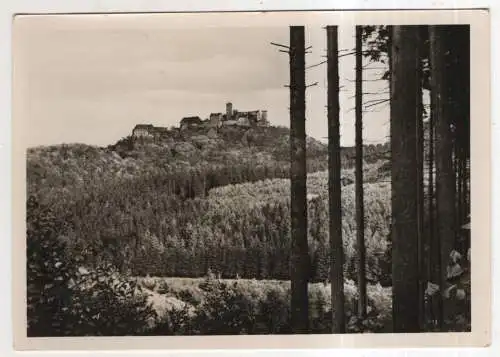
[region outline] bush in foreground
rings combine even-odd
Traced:
[[[160,318],[158,325],[150,331],[150,335],[227,335],[250,334],[292,334],[290,318],[290,287],[288,282],[277,281],[239,280],[220,280],[213,277],[208,277],[203,280],[197,280],[198,287],[203,293],[202,301],[177,309],[172,309]],[[357,291],[353,281],[348,281],[345,286],[345,308],[347,319],[347,328],[349,333],[364,332],[381,332],[387,330],[391,317],[391,300],[390,289],[383,288],[379,285],[369,286],[369,313],[366,320],[360,321],[356,318],[354,308],[357,303]],[[332,314],[330,286],[319,283],[309,285],[310,333],[331,333],[331,318]],[[196,287],[191,283],[184,285],[188,291],[193,291]],[[177,288],[175,297],[181,297],[183,290]]]
[[[108,265],[86,270],[81,265],[82,260],[69,254],[66,243],[58,234],[64,231],[64,224],[56,219],[49,208],[40,205],[33,196],[28,200],[27,235],[27,316],[28,321],[27,334],[31,337],[69,336],[105,336],[132,335],[144,333],[149,328],[156,317],[154,311],[146,302],[146,295],[141,293],[141,288],[129,279],[118,274],[114,268]]]

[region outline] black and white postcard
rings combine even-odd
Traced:
[[[427,11],[346,11],[17,15],[13,21],[13,194],[14,328],[16,349],[226,348],[263,348],[484,346],[490,343],[490,280],[489,13],[482,10]]]

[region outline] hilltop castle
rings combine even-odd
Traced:
[[[255,127],[256,126],[268,126],[269,124],[267,117],[267,110],[239,111],[233,108],[232,102],[228,102],[226,105],[226,109],[225,113],[212,113],[204,121],[198,116],[183,117],[180,123],[180,130],[182,131],[190,128],[201,127],[219,128],[225,126]],[[168,132],[168,128],[156,127],[150,124],[139,124],[132,130],[132,137],[155,137],[164,133]]]
[[[239,111],[233,108],[232,102],[228,102],[226,105],[226,113],[211,113],[207,119],[203,120],[199,117],[186,117],[181,120],[180,125],[181,130],[191,127],[203,125],[213,127],[230,126],[232,125],[248,127],[257,126],[265,126],[269,125],[267,118],[267,110]]]

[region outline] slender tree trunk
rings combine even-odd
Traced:
[[[357,279],[359,296],[358,305],[358,317],[364,319],[366,315],[366,305],[367,301],[366,294],[365,252],[365,247],[364,234],[365,230],[364,213],[363,176],[363,146],[362,99],[362,26],[356,26],[356,67],[355,90],[355,148],[356,152],[355,163],[355,185],[356,217],[357,231],[356,240],[357,272]]]
[[[394,26],[392,33],[391,96],[391,142],[392,164],[392,216],[393,220],[392,231],[393,235],[392,239],[393,251],[392,261],[393,289],[393,318],[394,332],[419,332],[419,270],[417,202],[417,189],[418,183],[416,179],[415,170],[417,163],[417,146],[416,138],[418,118],[418,102],[416,94],[420,86],[418,71],[419,56],[418,49],[419,38],[418,27],[414,26]]]
[[[459,225],[462,222],[463,198],[462,184],[463,180],[462,161],[463,159],[462,154],[462,150],[460,146],[461,144],[461,127],[459,132],[457,132],[456,141],[456,161],[456,201],[455,199],[456,205],[456,221]]]
[[[460,110],[464,116],[464,130],[462,140],[463,138],[463,173],[464,171],[463,180],[463,205],[464,209],[463,216],[464,222],[468,221],[468,216],[470,213],[470,202],[469,198],[470,194],[470,187],[469,189],[470,177],[469,165],[470,159],[470,119],[471,121],[470,112],[470,26],[462,26],[461,40],[462,38],[461,55],[458,60],[458,61],[462,67],[460,71],[463,75],[463,83],[461,87],[466,89],[464,91],[460,92],[463,96],[460,101],[465,106]]]
[[[464,224],[467,217],[468,211],[466,196],[467,196],[467,159],[469,151],[470,131],[470,100],[469,96],[470,80],[470,55],[469,50],[470,43],[469,26],[453,26],[451,29],[450,39],[452,60],[447,62],[452,62],[451,77],[452,79],[449,84],[454,111],[452,116],[455,124],[455,140],[457,168],[457,224]]]
[[[424,150],[423,113],[422,90],[423,83],[422,80],[422,65],[421,50],[422,43],[420,35],[417,40],[418,51],[417,66],[417,74],[418,87],[416,90],[417,111],[416,115],[417,119],[416,146],[416,154],[417,162],[416,169],[417,191],[417,216],[418,252],[419,289],[419,306],[418,304],[420,330],[423,331],[425,327],[425,288],[424,284],[425,280],[424,253],[425,238],[424,229],[424,186],[423,182],[424,174]],[[422,31],[419,25],[419,34]]]
[[[434,121],[435,94],[431,93],[430,103],[431,107],[429,122],[429,170],[428,175],[429,179],[428,188],[428,210],[429,214],[428,225],[429,256],[428,273],[429,280],[436,284],[438,284],[440,280],[440,273],[441,269],[440,260],[440,242],[439,238],[436,234],[435,217],[435,191],[434,187],[435,183],[434,164],[435,128]],[[438,310],[433,312],[432,319],[437,321],[440,325],[441,308],[438,303]]]
[[[460,171],[460,129],[461,131],[460,124],[454,123],[455,128],[453,132],[452,146],[453,164],[455,192],[454,202],[455,204],[455,222],[458,224],[460,221],[461,208]],[[451,107],[452,112],[451,113],[450,118],[453,122],[457,120],[453,120],[457,117],[456,106],[452,104]],[[454,241],[453,247],[457,247],[458,243],[458,236],[456,233]],[[450,103],[452,100],[453,94],[450,94]],[[451,69],[450,73],[454,72]],[[449,87],[452,84],[448,83]]]
[[[467,153],[464,153],[462,163],[462,188],[463,212],[462,221],[465,222],[467,221],[467,217],[469,213],[468,200],[468,177],[469,177],[467,165],[468,161]],[[468,133],[465,134],[468,135]]]
[[[307,333],[309,329],[308,322],[308,291],[309,261],[307,231],[306,168],[306,145],[305,122],[305,43],[303,26],[290,26],[290,75],[291,79],[290,88],[291,107],[290,118],[291,182],[291,225],[292,247],[291,272],[291,298],[292,328],[294,333]]]
[[[443,26],[431,26],[429,30],[431,49],[430,53],[431,61],[431,88],[434,98],[433,116],[435,114],[436,146],[436,203],[438,236],[440,240],[440,288],[444,289],[446,282],[448,261],[455,239],[455,174],[453,168],[453,147],[450,114],[451,109],[448,97],[448,70],[445,57],[447,50],[446,42],[447,38],[447,28]],[[441,293],[441,305],[442,309],[440,321],[442,329],[443,318],[446,314],[443,297]]]
[[[330,270],[331,274],[332,326],[332,333],[345,333],[344,294],[344,286],[343,273],[344,257],[342,233],[341,182],[341,162],[339,102],[339,76],[338,53],[338,33],[337,26],[327,26],[327,68],[328,90],[328,139],[329,161],[329,178],[328,182],[329,194],[329,229],[331,256],[331,266]]]

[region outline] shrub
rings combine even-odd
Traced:
[[[170,287],[167,281],[161,280],[158,284],[158,288],[157,290],[159,294],[166,294],[170,292]]]
[[[202,302],[203,298],[197,288],[193,286],[190,286],[185,289],[179,291],[178,295],[179,299],[192,305],[195,306],[199,305]]]
[[[73,292],[69,285],[70,281],[74,277],[75,261],[67,256],[65,243],[58,236],[58,232],[63,230],[64,223],[57,220],[49,209],[39,204],[37,199],[31,195],[27,202],[27,328],[28,336],[58,336],[67,333],[67,326],[71,324],[69,312],[71,307]]]
[[[195,318],[194,324],[199,334],[220,335],[243,334],[253,333],[255,330],[255,321],[258,314],[258,307],[256,302],[252,300],[239,289],[236,283],[232,286],[219,280],[207,279],[204,288],[206,295],[204,300],[197,310],[197,314]]]
[[[49,208],[39,204],[35,197],[29,197],[27,204],[27,315],[28,322],[27,331],[29,337],[54,336],[83,336],[143,334],[155,318],[154,310],[146,303],[146,297],[132,280],[120,275],[114,267],[107,265],[88,271],[80,266],[81,258],[75,257],[68,251],[67,244],[58,235],[64,231],[65,223],[56,219]]]
[[[470,262],[459,253],[453,250],[449,256],[449,262],[447,268],[447,280],[444,288],[429,281],[425,293],[427,312],[431,315],[429,319],[431,322],[427,328],[432,331],[437,330],[435,315],[438,310],[437,304],[439,303],[440,295],[444,296],[445,304],[443,309],[444,315],[444,330],[452,332],[471,332],[471,287]]]
[[[174,309],[167,311],[164,317],[158,322],[156,326],[149,330],[147,334],[152,336],[165,335],[192,335],[194,326],[193,321],[193,313],[187,304],[182,310]]]
[[[154,292],[158,285],[157,280],[148,276],[142,280],[142,285],[143,287]]]
[[[108,264],[81,275],[75,287],[74,299],[72,305],[71,313],[76,323],[71,329],[74,335],[99,336],[111,336],[142,335],[155,324],[156,313],[147,302],[147,295],[143,293],[140,285],[133,280],[119,274],[115,268]]]
[[[269,290],[260,305],[260,308],[257,328],[260,333],[265,334],[286,334],[291,333],[290,306],[289,303],[290,297],[289,290],[286,290],[277,288]]]
[[[290,285],[285,282],[273,282],[246,280],[241,280],[230,282],[208,277],[199,283],[203,288],[204,297],[199,305],[186,307],[168,312],[164,320],[160,322],[155,330],[158,335],[179,335],[183,334],[202,335],[257,334],[291,334]],[[346,320],[348,332],[379,332],[390,327],[391,311],[391,296],[390,289],[379,286],[368,285],[368,314],[366,319],[360,321],[355,315],[358,296],[356,287],[353,281],[347,280],[344,287]],[[332,315],[330,286],[320,283],[309,285],[309,325],[311,333],[331,333],[332,323]],[[190,291],[199,288],[191,284],[183,286]],[[180,288],[175,294],[180,297],[183,293]]]

